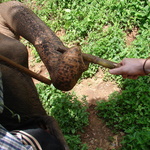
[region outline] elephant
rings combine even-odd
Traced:
[[[86,63],[83,59],[80,49],[77,47],[67,48],[63,43],[55,34],[52,30],[47,27],[45,23],[39,18],[26,6],[24,4],[17,1],[8,1],[0,4],[0,54],[25,67],[28,68],[28,55],[27,48],[20,41],[20,37],[23,37],[33,44],[39,54],[41,59],[44,63],[50,75],[53,85],[58,89],[65,91],[72,89],[80,77],[83,72],[87,69]],[[11,67],[4,62],[0,60],[0,70],[2,74],[3,89],[4,101],[4,111],[0,115],[0,122],[8,131],[19,130],[24,130],[36,128],[40,129],[46,132],[54,137],[58,142],[62,150],[70,150],[66,142],[57,122],[53,117],[48,115],[44,109],[41,103],[35,86],[31,77],[21,72],[16,69]],[[10,112],[6,107],[13,111],[14,113],[19,114],[21,120],[18,120],[17,116],[12,116]],[[51,140],[45,138],[49,144],[50,141]]]

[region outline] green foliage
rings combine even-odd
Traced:
[[[124,137],[124,141],[123,139],[122,144],[125,146],[121,149],[126,150],[134,150],[132,149],[141,150],[149,150],[150,146],[150,128],[145,128],[147,129],[143,129],[139,131],[132,131],[132,128],[131,131]]]
[[[6,2],[10,0],[1,0],[0,3]]]
[[[147,58],[149,56],[150,42],[150,30],[148,26],[147,27],[146,29],[142,29],[139,31],[139,35],[136,36],[136,40],[134,42],[133,40],[133,45],[130,46],[132,47],[128,47],[126,55],[126,57],[133,58],[133,57],[136,58]]]
[[[126,133],[127,134],[124,139],[123,142],[124,146],[123,149],[126,150],[134,149],[139,150],[145,149],[145,150],[149,148],[149,142],[146,141],[150,141],[150,114],[150,99],[149,101],[150,93],[150,86],[149,88],[150,81],[148,77],[142,78],[142,77],[137,80],[125,80],[122,85],[124,89],[122,92],[116,92],[111,95],[110,94],[109,100],[108,102],[102,101],[104,102],[98,102],[97,105],[98,115],[103,118],[105,119],[107,125],[112,128],[116,131],[122,131]],[[143,138],[141,137],[146,136]]]
[[[70,149],[73,150],[88,150],[88,148],[86,144],[82,144],[81,141],[80,136],[78,135],[65,135],[65,139],[66,139]]]
[[[101,57],[105,59],[112,59],[116,61],[120,60],[120,57],[122,56],[119,55],[121,51],[123,51],[125,47],[124,41],[125,35],[126,34],[122,32],[124,31],[120,29],[116,26],[109,26],[111,27],[107,27],[106,31],[102,31],[98,33],[93,32],[88,36],[88,40],[87,40],[89,44],[87,50],[87,47],[83,47],[83,50],[97,56]],[[94,36],[97,35],[96,37]]]
[[[37,87],[39,95],[45,109],[49,115],[54,116],[54,117],[58,122],[63,132],[67,138],[70,145],[70,147],[74,147],[73,150],[77,150],[81,148],[81,146],[79,146],[81,143],[81,141],[78,135],[76,135],[77,133],[77,131],[82,131],[82,128],[87,125],[88,125],[88,112],[86,111],[87,107],[87,105],[83,97],[83,102],[80,102],[75,95],[71,94],[64,93],[56,89],[52,86],[48,86],[43,84],[38,84]]]

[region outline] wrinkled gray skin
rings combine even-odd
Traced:
[[[70,90],[74,86],[84,70],[85,70],[85,66],[81,56],[80,50],[77,48],[73,48],[69,49],[65,47],[61,41],[55,35],[34,13],[21,3],[14,1],[3,3],[0,4],[0,54],[5,56],[18,63],[28,68],[28,55],[26,47],[21,43],[19,41],[19,36],[23,36],[25,38],[34,45],[38,52],[42,60],[46,66],[55,87],[62,90]],[[0,122],[3,126],[9,130],[21,129],[25,126],[28,126],[28,122],[35,122],[41,127],[48,131],[59,139],[65,150],[69,150],[69,149],[65,141],[56,121],[53,117],[47,115],[41,104],[34,84],[31,78],[23,73],[20,72],[15,69],[10,67],[6,64],[0,60],[0,68],[2,73],[2,77],[4,89],[4,104],[15,113],[19,114],[21,118],[21,122],[18,121],[17,117],[12,117],[12,115],[6,108],[0,116]]]

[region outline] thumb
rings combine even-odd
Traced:
[[[122,66],[118,68],[110,69],[109,72],[111,74],[118,75],[122,75],[123,71],[122,73]]]

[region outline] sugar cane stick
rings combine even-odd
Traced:
[[[112,69],[121,66],[119,64],[105,59],[97,57],[98,56],[94,56],[89,54],[82,53],[83,59],[89,62],[100,65],[106,68]]]

